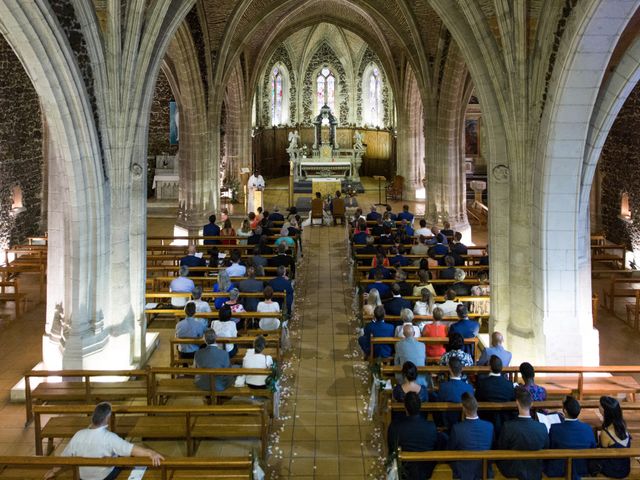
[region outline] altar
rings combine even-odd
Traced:
[[[337,142],[336,133],[337,120],[329,108],[326,104],[320,109],[319,115],[314,119],[314,142],[310,152],[306,145],[300,147],[298,144],[299,136],[297,131],[289,133],[289,139],[290,143],[287,149],[292,167],[294,185],[320,178],[335,178],[349,182],[360,182],[359,169],[362,163],[362,158],[366,149],[362,142],[362,136],[358,131],[354,136],[354,143],[353,148],[340,148]]]
[[[311,159],[303,159],[298,164],[297,178],[313,178],[334,177],[338,176],[352,178],[353,164],[349,161],[326,161]]]
[[[163,156],[156,156],[155,160],[156,166],[152,184],[152,188],[155,192],[156,199],[161,200],[173,200],[178,198],[179,182],[179,176],[177,172],[177,156],[161,155]]]

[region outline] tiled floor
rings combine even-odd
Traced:
[[[355,339],[356,322],[352,310],[353,296],[348,271],[345,227],[333,227],[311,227],[306,229],[304,241],[305,256],[298,280],[296,304],[299,314],[292,324],[293,336],[293,359],[289,367],[298,373],[291,385],[291,395],[287,398],[279,444],[283,456],[270,461],[283,478],[365,478],[365,473],[373,470],[379,453],[376,447],[374,426],[366,417],[364,400],[367,395],[365,363],[354,358],[358,348]]]

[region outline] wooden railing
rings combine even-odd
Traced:
[[[78,457],[28,456],[0,456],[0,467],[3,467],[3,474],[10,473],[12,469],[19,468],[21,477],[25,480],[34,478],[41,479],[46,471],[51,468],[57,467],[65,469],[72,469],[72,478],[76,480],[80,479],[78,467],[118,467],[124,470],[120,477],[125,478],[134,467],[145,467],[153,472],[158,471],[160,480],[169,480],[176,472],[200,471],[199,475],[188,476],[180,475],[180,478],[201,478],[205,471],[210,474],[219,473],[221,478],[252,479],[253,460],[249,457],[200,458],[180,457],[168,458],[162,461],[159,466],[153,466],[150,459],[143,457],[89,458]]]
[[[448,462],[482,460],[482,480],[488,479],[488,463],[500,460],[566,460],[567,464],[564,478],[572,479],[572,460],[601,458],[602,459],[611,459],[632,458],[640,455],[640,448],[597,448],[578,450],[559,449],[530,451],[512,450],[459,451],[403,452],[399,449],[398,454],[399,464],[411,462]]]

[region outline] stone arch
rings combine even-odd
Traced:
[[[596,364],[599,360],[597,333],[592,327],[590,254],[588,202],[590,188],[599,155],[612,123],[640,75],[639,41],[629,49],[618,68],[606,83],[602,83],[606,68],[622,33],[637,7],[637,1],[603,1],[574,7],[581,10],[570,27],[575,33],[574,42],[564,44],[559,53],[551,83],[557,93],[550,97],[542,118],[543,128],[539,138],[541,157],[537,165],[535,192],[541,258],[534,262],[540,267],[535,271],[537,314],[545,326],[547,362],[568,364]],[[570,334],[575,341],[570,345],[559,343]],[[605,25],[608,35],[600,35]]]
[[[179,201],[178,222],[189,229],[192,224],[200,225],[202,219],[214,206],[214,192],[219,183],[212,181],[216,176],[216,169],[209,160],[211,149],[209,142],[202,140],[209,135],[206,105],[206,92],[203,80],[207,72],[202,72],[192,34],[188,26],[183,23],[178,29],[167,51],[165,62],[165,70],[173,91],[179,106],[181,132],[179,153],[182,159],[179,163]]]
[[[51,152],[49,170],[50,213],[49,218],[49,248],[59,254],[48,256],[46,333],[59,337],[65,335],[64,324],[73,322],[73,329],[65,339],[65,347],[79,351],[98,350],[104,346],[106,339],[101,313],[106,306],[100,293],[106,289],[106,284],[96,272],[106,267],[108,250],[104,232],[109,219],[103,207],[105,203],[105,180],[99,136],[94,123],[85,120],[93,117],[92,107],[73,52],[52,10],[26,2],[5,2],[0,5],[0,30],[23,64],[42,102]],[[63,367],[59,362],[51,366]],[[45,361],[49,360],[45,350]]]
[[[251,168],[250,157],[251,147],[250,138],[247,134],[250,130],[251,117],[250,113],[251,97],[246,95],[244,78],[240,63],[238,61],[226,86],[224,105],[226,106],[226,121],[224,137],[225,163],[224,175],[231,181],[240,180],[239,173],[242,167]]]

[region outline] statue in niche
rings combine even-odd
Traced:
[[[295,132],[290,132],[288,136],[288,140],[290,143],[288,149],[290,151],[297,149],[298,149],[298,143],[300,139],[300,136],[297,130],[293,131]]]
[[[354,138],[354,147],[352,147],[356,150],[362,150],[364,149],[363,142],[363,135],[357,129],[356,131],[353,138]]]

